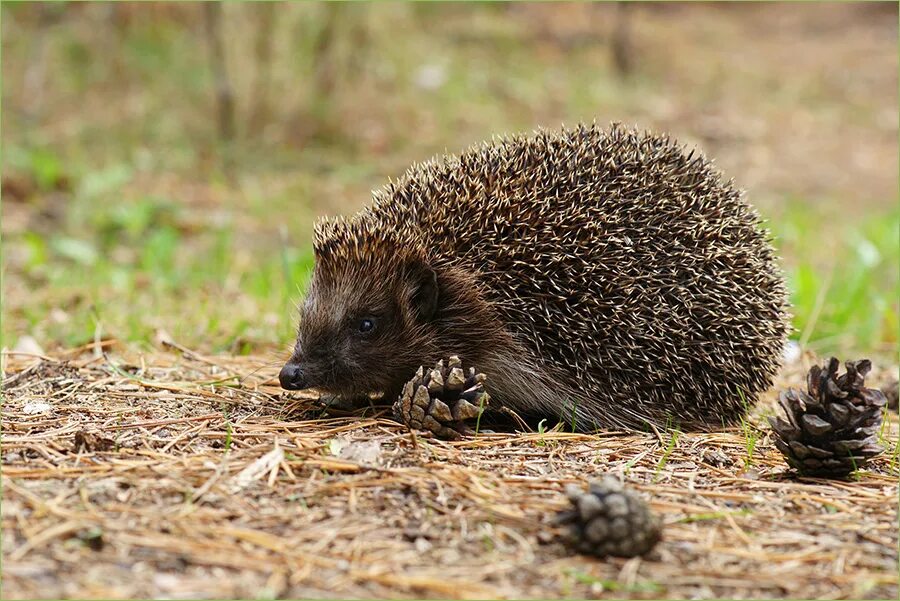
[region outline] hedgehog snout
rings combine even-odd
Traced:
[[[296,362],[289,361],[282,368],[279,374],[279,380],[281,387],[287,390],[302,390],[310,387],[308,378],[300,364]]]

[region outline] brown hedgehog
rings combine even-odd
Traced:
[[[671,424],[690,429],[720,427],[737,419],[760,392],[768,388],[777,369],[788,328],[785,285],[757,213],[702,155],[677,145],[671,138],[614,126],[605,130],[594,125],[502,139],[466,152],[412,167],[400,180],[375,193],[375,202],[350,219],[325,220],[316,225],[314,271],[302,310],[294,353],[279,375],[285,389],[315,388],[348,400],[378,391],[394,401],[419,367],[454,355],[483,374],[492,409],[506,407],[523,416],[557,418],[579,431]],[[464,429],[455,408],[442,403],[434,418],[447,431]],[[422,423],[401,411],[406,422]]]

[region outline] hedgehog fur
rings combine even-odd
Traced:
[[[606,130],[595,125],[500,139],[460,154],[414,166],[401,178],[375,193],[375,202],[350,219],[327,219],[317,223],[314,244],[316,263],[301,315],[297,344],[281,378],[287,388],[314,387],[348,397],[378,390],[395,397],[417,368],[455,354],[484,373],[493,408],[505,406],[525,416],[557,417],[581,431],[599,428],[634,428],[672,423],[691,429],[706,429],[733,422],[772,382],[789,328],[783,277],[758,214],[704,156],[663,136],[614,125]]]

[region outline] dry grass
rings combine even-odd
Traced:
[[[884,434],[891,448],[852,481],[793,479],[764,428],[677,436],[610,433],[594,436],[564,433],[484,434],[454,444],[417,436],[377,412],[359,417],[323,418],[314,398],[281,392],[274,379],[276,368],[261,357],[209,357],[173,347],[142,353],[104,341],[49,358],[4,354],[2,555],[4,598],[385,597],[491,598],[496,597],[690,597],[897,598],[898,421],[892,413]],[[648,498],[665,523],[664,540],[647,558],[597,560],[574,555],[554,539],[553,513],[565,505],[562,486],[603,472],[617,473]],[[800,383],[803,365],[786,370],[780,385]],[[760,436],[748,467],[748,434]],[[772,406],[768,397],[756,414]]]

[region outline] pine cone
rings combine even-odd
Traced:
[[[483,386],[486,376],[470,368],[464,373],[460,359],[456,356],[451,356],[446,366],[443,361],[438,361],[434,368],[426,371],[422,366],[417,370],[415,377],[405,385],[400,396],[393,406],[395,417],[412,428],[429,430],[442,438],[456,439],[472,432],[464,420],[477,418],[489,402],[489,396]]]
[[[614,477],[606,476],[590,483],[588,493],[575,485],[566,486],[566,494],[574,506],[572,510],[561,512],[558,517],[558,523],[570,524],[569,541],[579,552],[600,556],[610,555],[628,557],[645,554],[661,539],[661,526],[659,521],[650,511],[643,499],[633,492],[624,489],[623,485]]]
[[[786,414],[787,421],[777,417],[768,419],[776,435],[774,442],[789,464],[804,475],[828,477],[842,477],[863,466],[868,459],[884,451],[876,440],[882,420],[882,409],[887,401],[881,390],[864,388],[864,378],[871,368],[870,360],[846,361],[846,372],[838,377],[839,360],[831,358],[825,369],[815,366],[810,369],[807,378],[808,393],[793,389],[780,392],[779,401]]]

